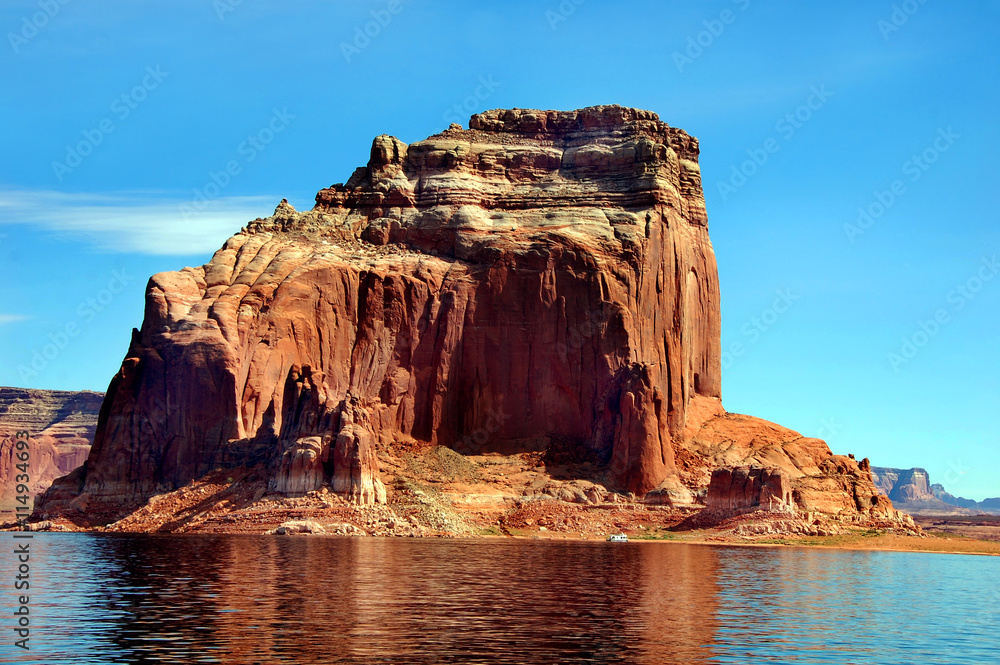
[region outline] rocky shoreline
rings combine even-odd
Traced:
[[[479,537],[488,536],[602,539],[610,533],[625,532],[634,538],[663,539],[695,537],[720,542],[754,542],[781,537],[825,537],[877,530],[882,533],[920,536],[920,529],[907,515],[889,514],[878,517],[851,512],[842,515],[796,510],[787,506],[718,510],[704,504],[673,505],[665,496],[640,497],[608,491],[599,483],[566,476],[586,475],[585,468],[547,467],[538,454],[463,456],[443,447],[417,453],[383,454],[389,499],[385,504],[363,504],[346,499],[327,486],[295,497],[268,492],[265,467],[220,469],[177,490],[156,495],[143,506],[123,516],[91,513],[85,505],[72,513],[42,514],[30,528],[40,530],[139,533],[319,534],[388,537]],[[420,468],[419,477],[397,472]]]

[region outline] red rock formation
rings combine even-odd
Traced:
[[[830,456],[815,474],[792,477],[784,470],[759,466],[744,466],[733,468],[718,468],[713,471],[707,492],[706,506],[712,512],[730,515],[758,510],[819,512],[829,514],[859,514],[879,518],[891,518],[896,516],[890,501],[875,490],[865,460],[860,465],[850,458],[839,456]]]
[[[758,509],[776,510],[789,509],[793,507],[791,480],[784,472],[762,467],[738,467],[717,469],[713,472],[707,494],[706,506],[709,510],[729,514]]]
[[[21,473],[16,467],[14,436],[18,431],[30,432],[29,465],[29,494],[33,496],[46,490],[53,481],[84,463],[88,454],[96,426],[103,394],[92,392],[53,391],[0,387],[0,510],[8,511],[13,509],[17,476]]]
[[[453,447],[463,452],[543,450],[554,442],[591,456],[607,467],[607,485],[642,495],[656,488],[676,503],[693,500],[691,490],[707,486],[713,467],[761,463],[785,469],[790,480],[817,474],[830,452],[824,443],[763,422],[724,414],[720,400],[719,285],[701,186],[697,140],[645,111],[605,105],[571,112],[511,110],[474,115],[469,130],[453,129],[410,145],[385,135],[374,139],[369,162],[346,182],[318,192],[314,209],[300,214],[284,201],[270,218],[256,220],[228,241],[206,266],[155,275],[147,287],[145,319],[108,391],[93,449],[84,467],[59,483],[44,499],[50,512],[70,502],[91,512],[133,506],[158,492],[180,486],[216,467],[264,465],[273,491],[299,495],[329,482],[334,491],[362,503],[385,501],[376,450],[409,440]],[[721,443],[756,429],[771,429],[765,438],[751,436],[743,448]]]
[[[377,463],[369,442],[406,437],[450,445],[490,425],[491,446],[556,436],[577,442],[611,461],[617,484],[642,494],[674,472],[672,439],[683,427],[691,395],[719,396],[718,283],[700,184],[697,140],[659,121],[654,114],[620,107],[599,107],[576,112],[502,111],[474,117],[469,131],[453,130],[409,146],[386,135],[375,140],[370,162],[343,185],[319,192],[315,210],[301,215],[283,203],[271,218],[254,222],[201,268],[157,275],[149,283],[145,321],[112,385],[91,458],[69,493],[125,504],[142,500],[163,486],[175,487],[219,465],[250,459],[268,461],[276,470],[276,485],[298,492],[318,482],[317,464],[332,457],[321,449],[314,459],[282,462],[303,440],[325,435],[337,445],[327,477],[362,500],[378,500]]]

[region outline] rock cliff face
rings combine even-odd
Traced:
[[[872,467],[872,476],[880,493],[888,497],[908,513],[934,515],[951,514],[1000,513],[1000,499],[987,499],[981,502],[951,495],[942,484],[931,484],[928,472],[922,468],[900,469],[881,467]]]
[[[730,514],[759,509],[776,510],[790,509],[794,507],[790,478],[781,471],[769,469],[764,467],[717,468],[713,473],[708,489],[706,505],[709,510]]]
[[[833,459],[825,443],[756,419],[724,413],[720,400],[719,284],[701,185],[698,141],[646,111],[606,105],[571,112],[510,110],[473,115],[468,131],[457,127],[411,145],[386,135],[374,139],[369,161],[344,184],[319,191],[313,210],[299,213],[284,201],[270,218],[254,220],[203,266],[154,276],[147,287],[145,317],[110,388],[87,464],[56,485],[42,504],[49,513],[70,506],[89,513],[132,507],[221,467],[257,467],[271,492],[298,495],[325,487],[357,503],[386,502],[379,459],[398,446],[445,446],[465,455],[536,452],[592,460],[604,485],[623,493],[658,495],[671,504],[691,504],[721,466],[761,465],[778,470],[802,503],[854,511],[858,491],[876,494],[866,471]]]
[[[29,453],[29,494],[33,496],[45,490],[58,477],[66,474],[85,462],[92,442],[103,397],[102,393],[53,391],[0,387],[0,510],[13,510],[17,471],[13,439],[18,431],[27,431],[31,435]]]
[[[935,499],[934,495],[931,490],[929,476],[926,470],[918,468],[906,469],[895,469],[880,467],[873,467],[872,472],[873,480],[881,493],[894,501],[903,502],[909,502]]]

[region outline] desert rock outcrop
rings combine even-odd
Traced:
[[[825,443],[757,419],[725,413],[721,405],[719,283],[701,184],[698,141],[647,111],[602,105],[577,111],[498,110],[472,116],[468,131],[455,127],[412,145],[385,134],[374,139],[369,159],[347,182],[319,191],[314,209],[301,213],[283,201],[270,218],[254,220],[201,267],[155,275],[147,286],[145,318],[109,388],[93,448],[85,465],[53,487],[39,510],[54,513],[70,506],[87,513],[124,511],[220,468],[263,468],[269,491],[295,496],[325,487],[351,501],[373,505],[387,500],[378,453],[399,446],[444,446],[466,455],[559,451],[568,459],[589,460],[607,489],[640,497],[653,493],[670,505],[696,504],[719,467],[761,466],[774,469],[783,502],[791,487],[799,505],[851,511],[876,494],[867,471],[833,457]]]
[[[787,475],[779,470],[774,470],[763,467],[737,467],[717,469],[713,472],[707,493],[706,505],[709,510],[731,514],[758,509],[771,510],[789,509],[793,506],[791,482]]]

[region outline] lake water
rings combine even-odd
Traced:
[[[716,547],[665,543],[568,543],[533,541],[403,540],[353,538],[236,536],[120,536],[77,534],[37,534],[31,544],[31,651],[14,648],[13,534],[5,533],[0,568],[3,590],[1,663],[300,663],[650,663],[1000,663],[1000,558],[934,554]]]

